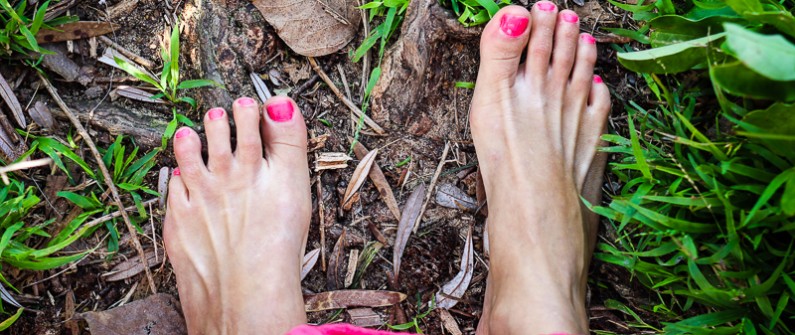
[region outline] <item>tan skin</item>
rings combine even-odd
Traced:
[[[532,14],[520,6],[504,7],[484,29],[481,45],[481,64],[470,116],[473,137],[489,201],[490,273],[478,334],[585,333],[589,332],[584,300],[587,271],[596,231],[595,217],[581,206],[580,195],[597,203],[605,158],[595,154],[610,107],[609,90],[593,72],[597,49],[590,35],[580,34],[576,15],[569,10],[560,11],[550,2],[535,3]],[[239,98],[231,108],[236,121],[237,147],[232,150],[228,112],[220,109],[209,110],[204,119],[208,145],[208,163],[203,162],[198,134],[188,128],[179,129],[173,145],[180,171],[170,181],[164,239],[174,269],[184,313],[190,334],[282,334],[305,322],[299,275],[311,214],[310,184],[306,151],[306,127],[300,112],[292,100],[276,96],[260,108],[254,99]],[[527,62],[520,63],[522,54],[527,53]]]

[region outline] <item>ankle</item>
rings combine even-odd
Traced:
[[[489,316],[488,325],[489,333],[502,335],[519,334],[527,335],[532,334],[588,334],[588,320],[584,305],[580,302],[549,299],[537,299],[533,301],[502,301],[498,298],[493,300]]]

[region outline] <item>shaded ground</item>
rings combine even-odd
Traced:
[[[175,16],[182,16],[184,41],[181,66],[187,78],[207,77],[224,81],[227,91],[205,90],[191,93],[204,108],[186,113],[192,120],[201,120],[202,110],[215,105],[229,106],[233,97],[256,94],[247,76],[251,71],[267,75],[266,82],[273,92],[286,93],[296,99],[307,120],[308,128],[317,135],[329,134],[327,144],[317,152],[347,152],[355,124],[350,113],[310,67],[307,58],[292,54],[247,1],[166,1],[140,0],[137,6],[114,14],[112,21],[121,25],[111,39],[133,52],[153,61],[159,60],[160,39]],[[429,30],[422,75],[406,71],[405,60],[397,59],[394,68],[385,67],[396,79],[383,85],[381,100],[376,99],[373,117],[387,132],[376,137],[371,130],[365,130],[360,141],[367,147],[380,149],[376,162],[384,172],[401,207],[416,185],[430,182],[439,163],[446,141],[452,148],[437,184],[451,184],[476,197],[476,156],[468,130],[467,112],[472,90],[456,88],[454,83],[475,81],[477,58],[477,28],[454,28],[452,32],[440,31],[448,26],[440,24]],[[417,306],[426,302],[457,273],[467,229],[474,227],[475,262],[474,280],[459,304],[450,311],[464,334],[473,334],[481,312],[488,259],[483,254],[483,217],[470,212],[442,207],[431,199],[418,233],[411,236],[404,254],[398,287],[391,287],[386,275],[391,271],[392,248],[382,248],[363,277],[362,286],[371,289],[393,288],[409,295],[400,306],[404,316],[390,308],[377,309],[387,324],[401,323],[420,313]],[[107,255],[102,246],[87,259],[68,268],[35,273],[3,268],[7,279],[23,292],[16,299],[31,309],[9,330],[9,334],[86,334],[85,322],[67,319],[76,313],[105,310],[121,302],[143,299],[151,294],[143,273],[123,281],[108,282],[100,275],[136,253],[130,244],[122,243],[120,255]],[[339,204],[358,160],[352,161],[346,169],[312,172],[313,181],[322,185],[322,200],[313,184],[313,217],[307,249],[324,248],[327,259],[344,228],[349,238],[341,264],[344,274],[349,250],[362,249],[366,242],[376,240],[372,226],[390,242],[394,240],[397,222],[369,180],[350,211],[344,211]],[[171,119],[170,108],[123,99],[110,101],[106,94],[110,85],[95,78],[124,75],[94,61],[87,40],[77,41],[70,57],[96,80],[85,85],[67,82],[55,83],[67,103],[88,118],[103,111],[131,122],[115,129],[93,117],[90,122],[93,139],[103,148],[113,140],[107,128],[114,132],[149,128],[154,135]],[[611,128],[623,129],[622,103],[648,94],[637,87],[635,75],[621,71],[609,42],[621,42],[597,29],[602,26],[625,27],[624,13],[604,2],[591,2],[575,9],[582,15],[582,31],[593,32],[600,40],[597,72],[604,77],[615,97]],[[648,301],[648,293],[631,282],[627,271],[595,261],[590,286],[591,329],[620,333],[639,333],[628,326],[625,314],[603,307],[607,299],[615,299],[634,306]],[[359,105],[362,94],[362,63],[352,63],[347,55],[363,40],[361,36],[337,54],[317,59],[339,89],[350,92],[350,99]],[[27,68],[3,66],[2,75],[13,80],[25,75],[16,91],[21,101],[49,101],[49,97],[36,89],[34,77]],[[177,295],[173,271],[160,257],[152,270],[158,291]],[[302,283],[306,293],[334,290],[319,262]],[[79,1],[72,13],[85,20],[104,20],[109,10],[93,1]],[[154,209],[152,224],[145,229],[150,238],[140,238],[146,249],[161,248],[162,211]],[[426,334],[446,334],[437,311],[418,323]],[[351,321],[348,313],[322,312],[309,314],[311,322]],[[44,189],[56,178],[43,171],[33,171],[26,175]],[[102,243],[104,231],[75,244],[72,250],[85,250]],[[402,92],[415,99],[407,106],[398,104],[388,92]],[[51,133],[32,128],[33,133],[64,137],[69,128],[65,124]],[[59,218],[72,209],[60,200],[53,204]],[[159,142],[159,136],[138,138],[139,145],[150,146]],[[158,166],[176,166],[172,157],[168,154],[160,156]],[[606,194],[620,188],[607,175]],[[325,216],[319,219],[318,200],[323,202]],[[158,173],[152,172],[149,180],[155,188]],[[611,240],[610,232],[602,229],[600,237]],[[107,6],[118,9],[119,1],[110,1]],[[412,159],[407,165],[397,166],[408,157]],[[208,38],[219,43],[198,43]],[[321,245],[321,229],[326,243]]]

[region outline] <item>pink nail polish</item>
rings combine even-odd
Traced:
[[[220,118],[223,117],[223,116],[225,112],[222,108],[211,108],[207,113],[209,119],[211,120],[215,120]]]
[[[593,80],[593,82],[599,84],[603,83],[603,79],[598,75],[594,75]]]
[[[556,9],[556,5],[554,3],[548,2],[538,2],[536,5],[538,9],[543,10],[541,11],[546,11],[548,12],[553,11]]]
[[[579,17],[575,14],[566,12],[561,14],[562,20],[569,23],[576,23],[579,21]]]
[[[245,97],[237,100],[237,102],[240,106],[247,107],[256,105],[256,101],[254,99],[246,97]]]
[[[523,34],[527,27],[529,22],[529,18],[522,16],[517,16],[506,14],[501,18],[500,23],[500,27],[503,32],[507,35],[511,37],[517,37]]]
[[[180,176],[180,171],[179,167],[177,167],[173,169],[173,175],[176,176]]]
[[[189,128],[182,128],[175,134],[175,138],[180,139],[178,138],[182,138],[190,134],[190,132]]]
[[[580,38],[584,41],[589,44],[595,44],[596,42],[596,41],[592,35],[588,34],[582,34]]]
[[[279,122],[285,122],[291,120],[293,116],[294,110],[293,104],[287,100],[276,102],[270,104],[266,107],[269,118],[274,121]]]

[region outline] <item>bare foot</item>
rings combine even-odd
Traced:
[[[532,14],[522,7],[510,6],[502,9],[484,29],[481,44],[481,64],[471,111],[472,133],[484,180],[489,206],[490,269],[483,316],[478,329],[479,334],[542,334],[559,333],[588,334],[588,323],[584,300],[588,266],[596,230],[594,217],[581,209],[580,194],[598,202],[601,171],[605,165],[603,157],[592,165],[610,107],[609,91],[600,78],[593,73],[597,50],[592,35],[579,33],[579,20],[572,10],[559,11],[552,2],[540,1],[533,6]],[[590,170],[596,178],[585,182]],[[520,63],[523,52],[528,56],[526,62]]]
[[[241,98],[234,103],[233,113],[236,123],[237,147],[233,153],[230,141],[230,128],[227,112],[219,108],[208,110],[204,120],[208,145],[208,164],[202,160],[200,138],[191,128],[182,128],[175,135],[174,151],[179,166],[170,182],[164,237],[167,250],[176,274],[179,294],[190,334],[226,334],[230,333],[283,334],[295,326],[306,322],[300,283],[300,269],[311,213],[310,183],[306,153],[306,128],[301,114],[294,102],[288,98],[274,97],[268,101],[261,111],[256,101],[250,98]]]

